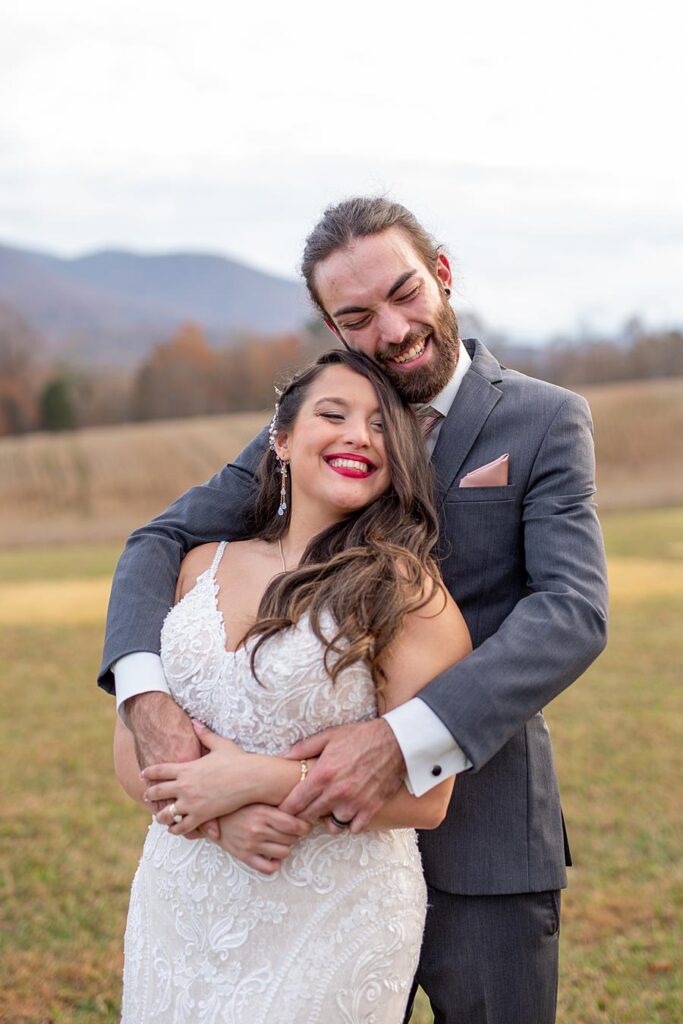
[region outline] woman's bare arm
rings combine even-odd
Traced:
[[[448,592],[444,589],[435,590],[424,607],[406,616],[400,635],[387,653],[382,665],[386,678],[386,687],[383,694],[385,705],[382,710],[387,711],[411,699],[434,677],[469,654],[472,648],[469,632],[460,611]],[[417,827],[424,829],[436,828],[446,815],[455,779],[451,777],[419,798],[411,795],[403,784],[395,796],[391,797],[371,820],[369,828]]]
[[[149,801],[173,801],[183,818],[182,823],[172,824],[168,806],[157,815],[157,820],[164,824],[172,825],[171,830],[174,834],[185,835],[207,820],[222,817],[250,804],[269,804],[276,807],[300,780],[302,771],[300,762],[274,756],[246,753],[234,742],[213,732],[196,720],[194,724],[198,737],[208,752],[198,760],[179,764],[164,764],[147,767],[143,773],[144,798]]]
[[[141,805],[151,814],[152,810],[151,805],[142,798],[147,784],[140,779],[140,770],[135,749],[135,740],[133,734],[117,715],[115,727],[113,753],[115,774],[121,786],[130,798]]]

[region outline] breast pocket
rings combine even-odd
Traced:
[[[441,508],[441,537],[440,541],[441,567],[446,584],[466,616],[471,632],[476,633],[480,609],[483,605],[498,618],[497,610],[511,601],[523,570],[523,548],[521,520],[517,485],[502,487],[468,488],[451,488]]]
[[[458,505],[462,503],[472,503],[510,501],[514,501],[518,487],[514,484],[502,486],[472,487],[462,487],[455,486],[450,489],[444,504]]]

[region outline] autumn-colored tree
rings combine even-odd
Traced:
[[[201,327],[194,323],[184,323],[170,341],[156,346],[148,360],[143,364],[138,375],[135,399],[135,411],[139,419],[152,419],[203,414],[207,412],[208,397],[215,386],[213,376],[217,361],[215,351],[210,348]]]
[[[170,341],[157,346],[139,371],[135,391],[135,406],[137,418],[144,419],[222,413],[267,408],[273,403],[273,382],[306,361],[311,355],[309,337],[292,332],[268,337],[246,334],[241,335],[238,345],[211,348],[201,330],[196,324],[185,324]]]

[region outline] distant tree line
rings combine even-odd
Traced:
[[[180,326],[174,336],[157,345],[137,369],[129,371],[67,366],[50,360],[46,345],[12,307],[0,303],[0,436],[43,430],[69,430],[77,427],[265,409],[273,404],[273,384],[332,344],[331,334],[320,324],[303,331],[264,336],[244,333],[230,346],[212,347],[200,326],[191,322]],[[503,338],[491,339],[492,348],[505,365],[558,384],[573,387],[617,381],[683,376],[683,330],[652,331],[632,320],[616,339],[562,338],[536,348],[511,345]]]
[[[0,436],[43,430],[54,431],[127,422],[267,409],[274,401],[273,384],[313,358],[333,341],[326,328],[314,326],[307,330],[263,336],[244,332],[230,346],[211,347],[200,325],[189,322],[180,326],[172,338],[157,345],[139,367],[131,371],[71,366],[50,361],[44,343],[15,310],[0,304]]]
[[[538,348],[510,348],[508,365],[528,374],[569,388],[623,381],[683,376],[683,330],[651,331],[634,323],[617,339],[558,339]],[[507,346],[503,340],[501,346],[493,346],[497,356],[505,361]]]
[[[315,334],[289,332],[267,337],[244,335],[234,347],[210,348],[201,327],[187,322],[169,342],[157,345],[135,376],[131,393],[131,419],[142,420],[225,413],[268,408],[274,401],[274,381],[306,362],[324,345]]]

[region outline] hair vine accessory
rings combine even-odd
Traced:
[[[283,516],[287,508],[287,503],[286,499],[287,495],[286,488],[288,463],[279,456],[276,449],[276,439],[278,431],[278,420],[280,403],[279,400],[284,392],[276,387],[274,388],[276,395],[275,410],[268,429],[269,447],[274,454],[278,463],[281,476],[279,505],[277,511],[277,516]]]
[[[270,422],[268,430],[269,444],[270,449],[277,455],[276,449],[275,445],[278,427],[278,420],[280,401],[283,392],[274,385],[274,389],[276,397],[274,414]]]
[[[279,402],[276,402],[274,414],[271,420],[268,431],[270,449],[276,454],[275,442],[277,431],[277,423],[279,408]]]

